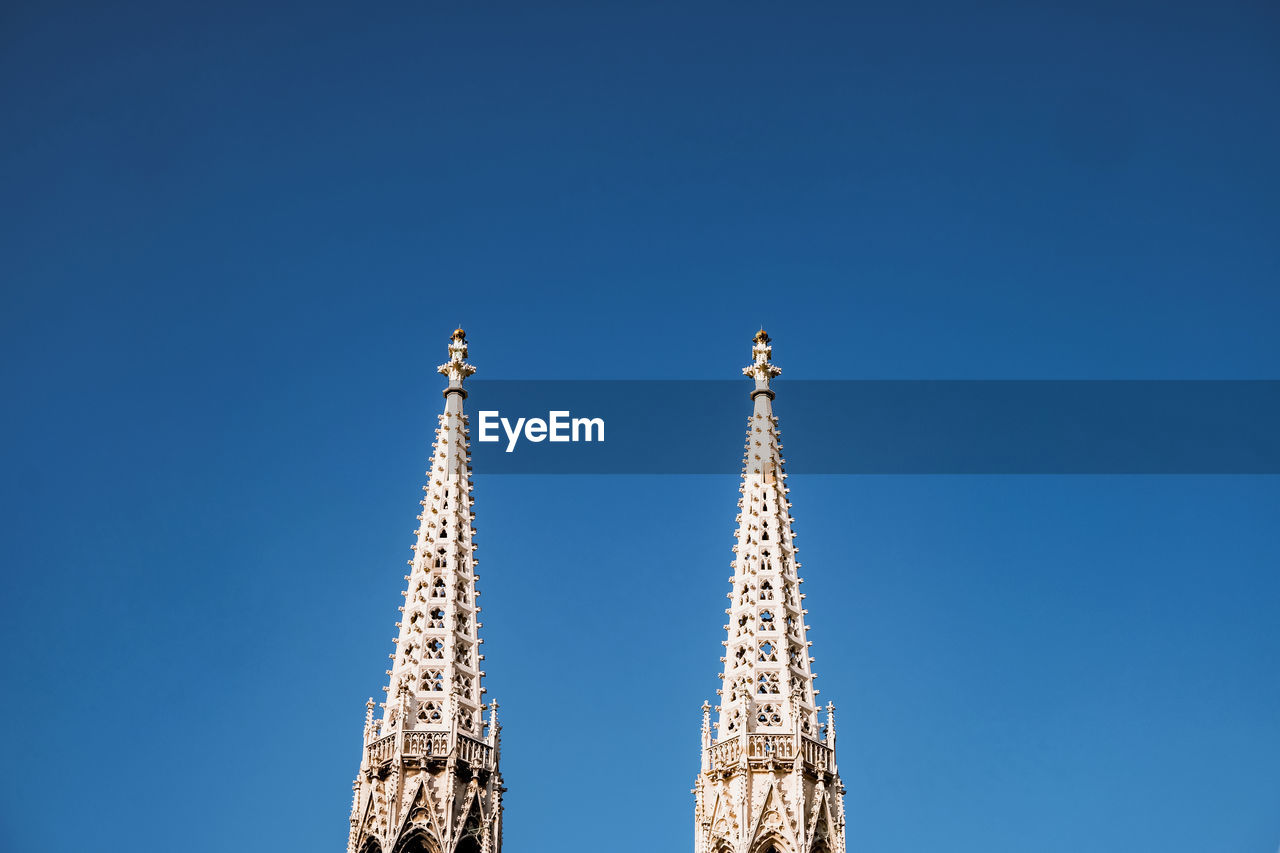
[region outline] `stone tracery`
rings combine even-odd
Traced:
[[[372,699],[367,706],[363,760],[355,784],[347,853],[461,853],[501,853],[502,780],[498,765],[500,738],[496,703],[484,703],[481,677],[474,564],[472,495],[467,416],[463,413],[464,380],[475,372],[466,360],[468,347],[461,328],[452,335],[448,361],[438,369],[449,381],[435,437],[433,456],[423,496],[402,613],[381,721],[374,719]]]
[[[748,421],[734,554],[726,648],[717,723],[711,724],[711,705],[703,705],[703,762],[695,790],[696,853],[845,853],[842,797],[843,789],[835,770],[834,707],[827,705],[828,733],[821,739],[805,619],[786,478],[770,382],[782,372],[771,361],[770,339],[763,330],[755,336],[751,363],[743,373],[754,380],[753,412]]]

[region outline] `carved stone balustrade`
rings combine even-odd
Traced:
[[[404,754],[409,756],[436,757],[443,758],[448,756],[448,732],[409,731],[404,733]]]
[[[490,769],[491,765],[492,748],[486,744],[463,735],[459,734],[457,743],[458,751],[457,757],[461,760],[465,761],[473,767],[481,769]]]
[[[376,765],[391,758],[394,754],[395,750],[395,734],[382,737],[367,746],[369,761],[370,765]]]
[[[710,755],[710,767],[715,768],[727,768],[736,764],[740,753],[740,743],[737,737],[711,746],[708,751]]]
[[[408,731],[403,733],[403,743],[402,756],[445,759],[449,756],[449,733],[444,731]],[[457,758],[478,769],[492,770],[492,746],[460,733],[457,736]],[[380,738],[367,746],[369,766],[376,767],[393,759],[396,754],[396,734]]]
[[[792,734],[753,733],[747,736],[747,758],[749,763],[754,765],[772,760],[777,762],[788,763],[796,760],[798,746],[800,759],[806,768],[817,772],[834,770],[832,750],[824,744],[804,736],[797,737]],[[734,737],[712,745],[708,750],[710,767],[714,770],[726,771],[734,769],[738,764],[741,757],[741,738]]]

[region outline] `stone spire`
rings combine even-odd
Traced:
[[[782,373],[772,362],[771,340],[763,328],[754,338],[751,363],[742,372],[755,381],[744,458],[732,576],[721,690],[714,742],[705,746],[696,793],[696,853],[767,853],[772,846],[779,853],[844,853],[842,788],[835,774],[834,741],[824,741],[820,725],[802,595],[777,418],[773,415],[771,381]]]
[[[492,715],[486,726],[479,614],[472,503],[472,488],[464,380],[476,371],[467,361],[468,349],[464,330],[456,329],[451,338],[448,361],[437,370],[448,379],[418,525],[398,629],[381,721],[366,717],[364,754],[357,782],[347,853],[446,851],[453,853],[501,853],[501,821],[498,728]]]

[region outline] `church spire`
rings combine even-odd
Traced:
[[[364,753],[351,820],[348,853],[443,850],[461,853],[501,853],[501,778],[498,768],[498,727],[492,713],[486,726],[479,614],[473,521],[468,419],[463,410],[464,380],[476,371],[467,361],[468,348],[464,330],[456,329],[448,346],[449,359],[437,369],[447,380],[444,411],[439,418],[416,537],[395,643],[381,722],[366,716]]]
[[[816,735],[815,695],[802,602],[787,487],[777,419],[773,414],[771,381],[783,372],[773,363],[770,336],[762,328],[754,337],[753,361],[742,372],[755,381],[745,448],[731,593],[726,657],[717,736],[719,741],[745,730],[799,730],[805,734]]]
[[[801,853],[844,853],[842,788],[835,772],[834,739],[825,740],[820,722],[800,583],[788,490],[771,383],[782,372],[772,361],[771,339],[762,328],[753,339],[752,363],[742,370],[754,383],[742,474],[728,618],[719,706],[714,738],[704,732],[703,769],[696,788],[696,853],[755,853],[771,849]]]

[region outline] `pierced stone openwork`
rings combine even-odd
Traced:
[[[752,413],[747,425],[728,614],[723,679],[718,720],[712,725],[710,704],[703,706],[703,764],[695,790],[696,853],[844,853],[842,790],[836,770],[833,708],[828,706],[826,732],[820,728],[802,601],[787,482],[770,382],[781,372],[772,362],[769,337],[762,331],[755,337],[752,363],[743,372],[754,380]]]
[[[779,675],[775,672],[763,672],[757,677],[758,689],[758,694],[776,694],[780,693],[779,680]]]
[[[464,332],[457,330],[449,346],[450,360],[438,369],[448,380],[421,505],[401,621],[381,719],[375,719],[373,699],[366,706],[363,758],[354,791],[347,853],[501,853],[502,779],[499,769],[500,728],[496,718],[497,703],[484,704],[477,650],[480,640],[477,634],[471,472],[467,450],[469,421],[463,410],[463,381],[475,371],[466,361],[467,347]]]

